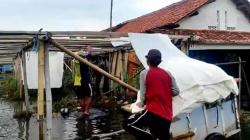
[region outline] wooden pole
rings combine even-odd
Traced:
[[[46,114],[47,136],[47,140],[52,140],[52,98],[51,91],[50,80],[50,76],[49,59],[49,48],[47,43],[46,42],[45,51],[45,83],[46,99]]]
[[[24,88],[25,100],[26,110],[29,111],[30,111],[30,107],[29,98],[28,91],[27,78],[26,63],[26,56],[25,51],[22,51],[22,57],[23,71],[23,76]]]
[[[22,99],[23,97],[23,85],[22,76],[22,72],[21,68],[22,70],[21,66],[22,60],[21,61],[21,57],[19,54],[18,60],[18,64],[19,64],[18,68],[18,72],[19,76],[18,75],[19,80],[18,78],[19,84],[19,98]]]
[[[113,0],[111,0],[110,11],[110,32],[112,32],[112,20],[113,16],[112,18],[113,14]]]
[[[105,76],[106,76],[112,80],[125,87],[132,91],[137,93],[138,91],[139,90],[135,88],[119,79],[110,74],[97,66],[91,63],[85,59],[84,59],[81,57],[75,54],[71,51],[66,48],[55,41],[51,39],[52,40],[50,40],[53,45],[61,50],[67,54],[78,60],[83,63],[87,65],[91,68],[97,71],[98,72],[99,72]]]
[[[37,106],[38,115],[39,127],[39,140],[44,140],[43,130],[43,126],[44,110],[44,68],[45,70],[44,61],[44,42],[40,41],[39,43],[38,52],[38,89]]]
[[[242,72],[241,68],[242,70],[242,61],[240,56],[239,58],[239,112],[241,109],[241,93],[242,79],[242,73],[240,72]]]

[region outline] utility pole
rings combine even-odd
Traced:
[[[113,12],[113,0],[111,0],[110,11],[110,32],[112,32],[112,20],[113,16],[112,18]]]

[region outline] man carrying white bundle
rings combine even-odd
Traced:
[[[139,94],[140,101],[136,103],[137,107],[141,108],[145,107],[145,110],[139,113],[131,115],[128,120],[124,124],[124,129],[129,132],[133,134],[137,139],[150,139],[169,140],[170,138],[169,131],[172,118],[173,114],[172,107],[172,96],[175,96],[179,94],[179,90],[176,84],[174,79],[170,73],[158,67],[161,62],[161,55],[160,51],[155,49],[151,49],[146,57],[149,69],[141,72],[140,77],[140,96]]]

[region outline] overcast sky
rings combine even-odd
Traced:
[[[109,27],[110,0],[0,0],[0,30],[37,30],[42,27],[45,30],[75,30],[96,31],[104,29]],[[113,19],[113,25],[115,25],[122,22],[142,15],[156,10],[175,2],[180,1],[181,0],[114,0]]]

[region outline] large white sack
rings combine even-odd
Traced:
[[[50,78],[51,88],[60,88],[62,85],[63,71],[64,57],[64,53],[62,52],[49,52],[49,60],[50,74]],[[37,89],[38,87],[38,53],[36,52],[31,51],[25,53],[26,57],[26,63],[27,77],[28,89]]]

